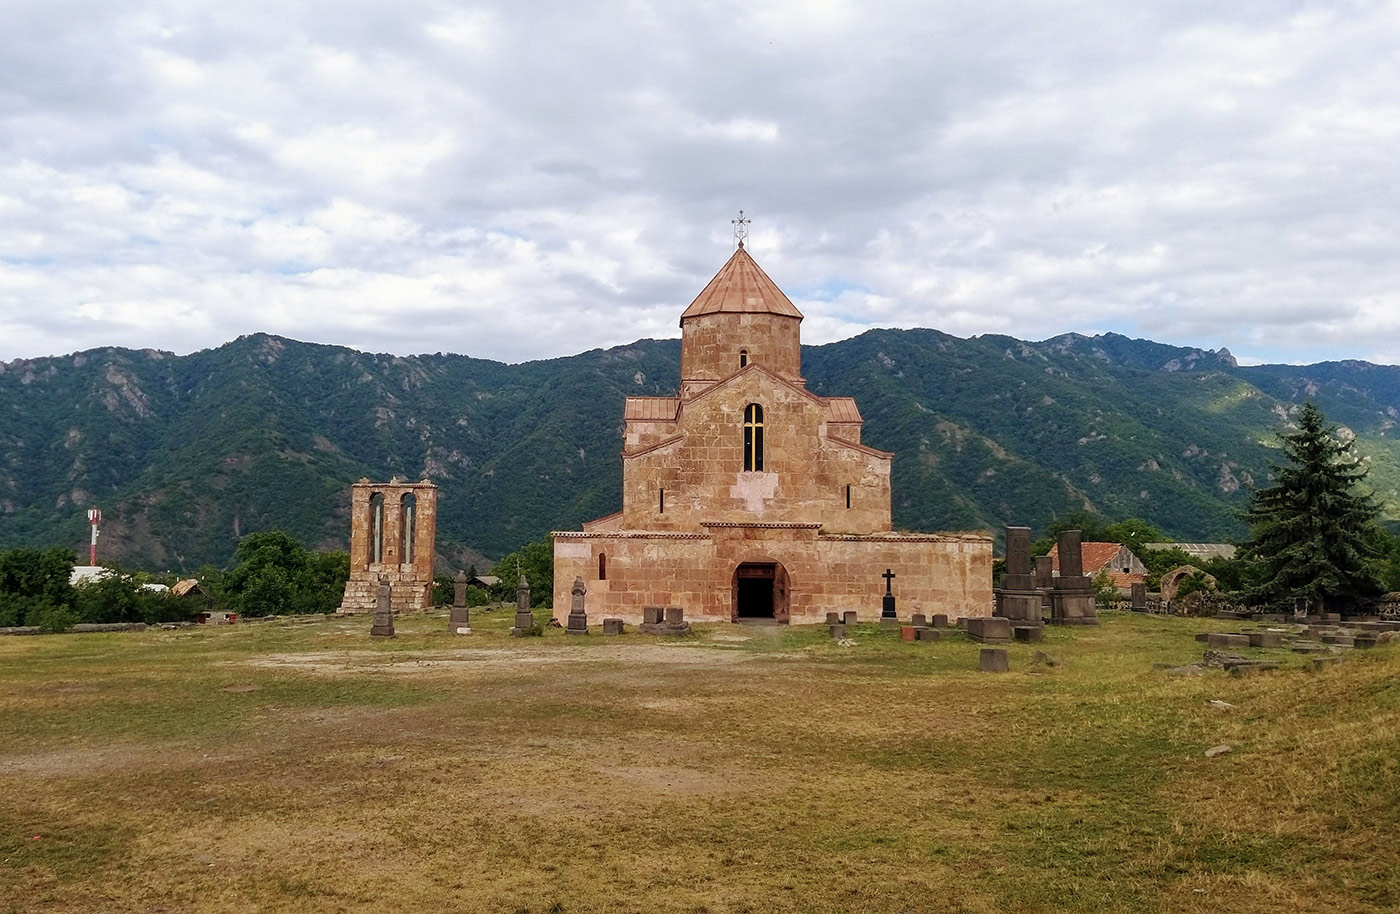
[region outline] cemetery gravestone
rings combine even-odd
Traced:
[[[585,605],[586,588],[581,577],[576,577],[571,591],[572,601],[567,623],[566,633],[574,635],[588,635],[588,626]]]
[[[387,580],[382,578],[376,587],[376,606],[373,623],[370,631],[371,637],[395,637],[394,616],[391,604],[391,589]]]
[[[469,611],[466,598],[467,578],[464,571],[459,570],[454,579],[454,596],[449,619],[449,631],[458,634],[471,634]]]

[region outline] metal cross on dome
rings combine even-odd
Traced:
[[[738,249],[744,249],[744,244],[748,237],[748,226],[751,220],[745,217],[742,208],[738,213],[738,217],[730,222],[734,225],[734,238]]]

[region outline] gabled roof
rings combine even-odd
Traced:
[[[631,421],[675,421],[680,404],[680,397],[629,397],[625,399],[624,419]]]
[[[829,397],[825,399],[828,409],[829,421],[839,423],[864,423],[854,399],[847,397]]]
[[[769,313],[802,319],[802,315],[787,297],[756,263],[741,245],[726,263],[681,315],[681,321],[702,315],[721,312],[742,313]]]
[[[1123,547],[1120,543],[1083,542],[1081,546],[1082,568],[1084,574],[1092,576],[1104,569]],[[1049,554],[1053,561],[1053,567],[1057,572],[1060,567],[1057,544],[1051,548]]]

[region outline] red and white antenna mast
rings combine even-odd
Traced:
[[[91,529],[90,552],[90,566],[97,566],[97,543],[99,535],[99,526],[102,516],[101,512],[98,508],[94,507],[89,510],[87,514]]]

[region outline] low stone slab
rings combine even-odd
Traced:
[[[826,613],[826,624],[831,625],[842,624],[843,619],[841,613],[836,611],[830,611]]]
[[[1013,630],[1015,640],[1023,642],[1039,642],[1043,641],[1044,633],[1044,628],[1041,626],[1015,626]]]
[[[1197,642],[1204,643],[1208,642],[1211,633],[1206,632],[1196,633],[1194,637]]]
[[[659,606],[645,606],[643,609],[643,624],[660,624],[664,622],[664,608]]]
[[[71,631],[77,633],[129,632],[137,632],[146,630],[147,626],[145,623],[135,622],[137,623],[80,623],[72,626]]]
[[[902,641],[911,642],[916,641],[918,628],[912,625],[910,626],[900,626],[900,637]]]
[[[830,635],[833,639],[840,640],[846,638],[846,625],[843,623],[837,623],[828,626]]]
[[[1378,642],[1381,633],[1364,631],[1356,634],[1354,638],[1354,647],[1359,648],[1367,648],[1374,647]]]
[[[1000,648],[984,648],[980,650],[979,669],[984,672],[1004,672],[1009,670],[1009,661],[1006,649]]]
[[[1012,632],[1010,620],[998,617],[971,617],[966,620],[966,629],[972,640],[982,643],[1008,642],[1012,640]]]
[[[932,626],[936,629],[947,629],[948,625],[948,616],[945,614],[933,614],[931,622]]]
[[[1252,632],[1247,635],[1251,647],[1260,648],[1282,648],[1282,632]]]
[[[1208,636],[1207,643],[1210,647],[1219,649],[1246,648],[1251,646],[1249,636],[1240,634],[1211,632]]]
[[[940,640],[942,633],[940,630],[932,628],[922,628],[917,630],[917,640],[930,642]]]
[[[842,623],[848,626],[857,624],[857,611],[853,610],[848,610],[843,613]]]
[[[1328,646],[1317,642],[1300,641],[1292,644],[1291,649],[1294,653],[1307,654],[1329,653],[1332,650]]]
[[[38,626],[13,626],[9,627],[0,627],[0,636],[18,636],[37,635],[41,633],[41,628]]]
[[[911,624],[913,627],[920,628],[927,627],[928,623],[926,615],[921,613],[914,613],[911,618]]]
[[[665,623],[672,625],[677,625],[684,624],[684,612],[683,607],[673,606],[665,608]]]
[[[604,618],[602,625],[602,633],[606,636],[622,635],[624,632],[624,621],[619,618]]]

